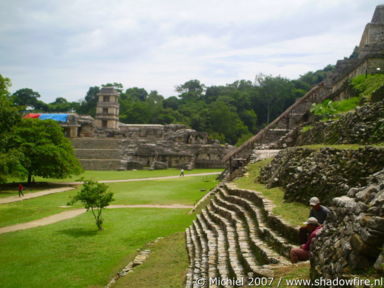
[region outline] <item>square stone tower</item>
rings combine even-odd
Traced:
[[[98,94],[98,102],[96,107],[96,111],[95,124],[97,128],[112,130],[119,130],[119,101],[118,103],[119,92],[112,87],[103,87]]]

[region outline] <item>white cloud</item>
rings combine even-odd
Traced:
[[[108,82],[121,82],[127,87],[138,86],[150,90],[157,90],[165,96],[175,95],[174,87],[190,79],[198,79],[208,85],[219,85],[246,78],[252,81],[256,74],[262,73],[294,78],[310,70],[319,69],[351,53],[354,46],[358,44],[365,25],[370,19],[376,6],[381,1],[313,0],[182,0],[164,0],[160,1],[148,0],[77,0],[59,1],[37,0],[0,1],[0,73],[12,79],[14,91],[27,86],[41,93],[44,101],[52,101],[57,97],[65,97],[71,100],[78,100],[84,96],[89,87]]]

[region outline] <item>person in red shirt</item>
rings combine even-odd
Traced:
[[[309,236],[307,242],[303,244],[298,248],[292,248],[290,252],[290,259],[292,263],[296,263],[300,261],[305,261],[309,260],[310,256],[310,246],[314,238],[320,233],[322,229],[322,225],[320,225],[318,221],[315,217],[311,217],[303,224],[307,224],[305,226],[309,233]]]
[[[24,196],[23,192],[24,188],[22,184],[20,183],[18,187],[18,193],[19,197]]]

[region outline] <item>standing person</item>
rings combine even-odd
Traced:
[[[304,261],[309,260],[310,256],[310,247],[314,238],[316,238],[319,233],[320,233],[322,229],[322,225],[320,225],[317,219],[313,217],[311,217],[303,224],[306,224],[306,228],[309,234],[308,240],[298,248],[292,248],[290,252],[290,259],[292,263],[296,263],[300,261]]]
[[[20,183],[18,187],[18,193],[19,197],[24,196],[23,192],[24,188],[22,184]]]
[[[184,176],[184,169],[182,168],[181,168],[179,177],[180,176]]]
[[[320,201],[318,197],[313,197],[309,199],[309,204],[311,207],[311,211],[310,209],[309,217],[313,217],[317,219],[319,223],[319,224],[323,224],[325,221],[330,211],[327,207],[320,205]],[[299,229],[299,238],[300,244],[302,244],[306,243],[308,239],[309,233],[305,226],[304,226]]]

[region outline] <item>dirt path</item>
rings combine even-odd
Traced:
[[[0,228],[0,234],[2,234],[15,231],[28,229],[40,226],[44,226],[47,225],[75,217],[85,212],[87,210],[83,209],[77,209],[75,210],[65,211],[60,213],[29,222],[3,227]]]
[[[14,202],[26,200],[51,194],[56,193],[64,192],[67,191],[72,190],[75,188],[73,187],[64,187],[60,188],[57,188],[45,190],[40,192],[36,192],[25,194],[26,195],[22,197],[14,196],[3,198],[0,199],[0,204],[4,204]]]
[[[21,201],[56,193],[68,191],[74,189],[74,187],[64,187],[60,188],[49,189],[44,191],[25,194],[24,197],[13,196],[0,199],[0,204],[4,204],[14,202]],[[126,182],[149,181],[157,180],[172,179],[176,179],[181,177],[179,176],[166,176],[162,177],[140,178],[133,179],[115,180],[101,180],[97,182],[104,183],[121,183]],[[207,173],[188,174],[183,177],[186,177],[202,176],[217,175],[222,172],[211,172]],[[64,185],[79,185],[84,182],[65,182],[57,184]]]
[[[16,231],[28,229],[40,226],[43,226],[51,224],[76,217],[86,212],[86,209],[77,209],[61,212],[57,214],[46,217],[36,220],[4,227],[0,227],[0,234]],[[177,209],[191,209],[195,206],[190,205],[176,204],[172,204],[170,205],[111,205],[107,207],[108,209],[131,208],[144,208]]]

